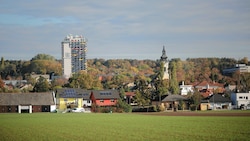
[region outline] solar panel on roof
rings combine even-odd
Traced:
[[[100,95],[111,95],[111,92],[100,92]]]
[[[84,93],[86,94],[81,94],[84,96],[88,96],[88,93]]]
[[[73,89],[67,89],[64,91],[66,96],[70,97],[71,96],[75,96],[76,94],[75,90]]]

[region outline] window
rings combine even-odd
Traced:
[[[103,99],[99,101],[102,103],[105,101]]]
[[[90,100],[88,100],[87,103],[90,103]]]
[[[247,101],[248,100],[248,96],[246,96]]]
[[[115,102],[115,100],[113,99],[109,100],[112,102]]]
[[[240,96],[239,99],[242,99],[244,97]]]

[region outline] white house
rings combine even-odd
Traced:
[[[185,86],[184,81],[182,81],[182,85],[180,85],[180,91],[181,95],[186,95],[190,92],[193,93],[193,86],[191,85],[186,85]]]
[[[231,100],[233,105],[237,108],[241,108],[242,106],[249,107],[250,105],[250,92],[248,93],[231,93]]]

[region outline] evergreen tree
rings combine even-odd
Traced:
[[[171,65],[171,70],[170,85],[170,92],[173,94],[179,94],[179,86],[177,81],[176,70],[176,62],[173,62],[172,60]]]

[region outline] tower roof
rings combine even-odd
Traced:
[[[161,61],[166,61],[168,57],[166,55],[165,46],[163,46],[162,54],[161,59]]]

